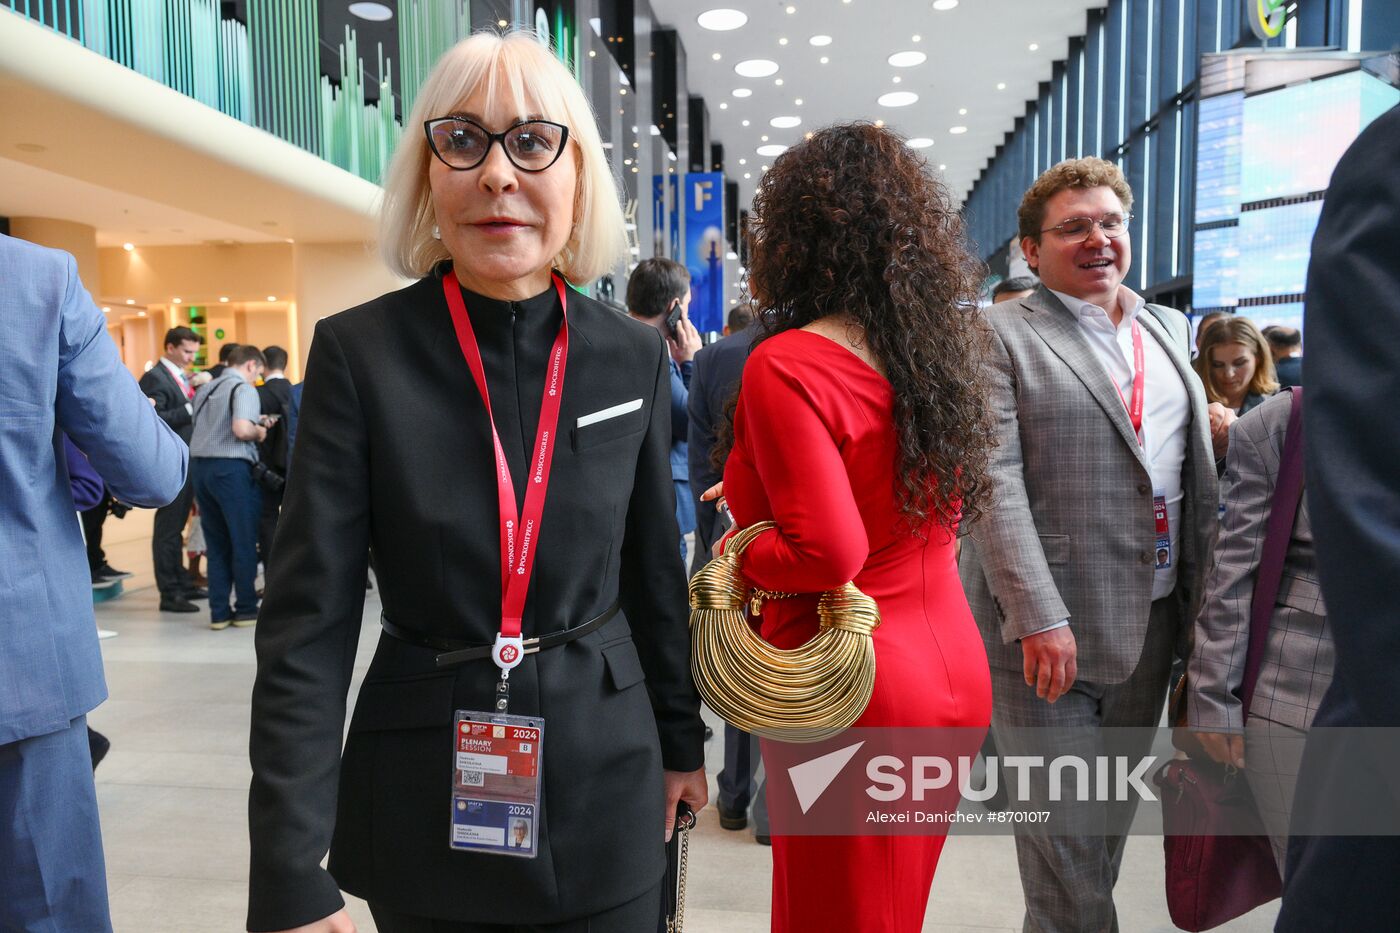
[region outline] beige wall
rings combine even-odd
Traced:
[[[10,217],[10,235],[39,245],[66,251],[75,257],[80,277],[85,287],[100,304],[100,283],[99,260],[95,228],[81,223],[37,217]]]
[[[292,244],[250,244],[140,247],[130,252],[118,247],[98,250],[103,296],[111,302],[123,303],[128,299],[135,299],[138,305],[167,304],[178,296],[184,304],[217,305],[220,297],[228,297],[233,302],[264,302],[269,294],[285,301],[290,298],[294,285]]]
[[[298,242],[292,247],[294,255],[297,346],[284,345],[295,362],[304,365],[317,321],[332,314],[363,303],[380,295],[403,287],[409,283],[390,272],[370,246],[359,244]]]

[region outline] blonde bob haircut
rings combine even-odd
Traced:
[[[473,93],[484,86],[488,100],[511,100],[516,118],[534,116],[567,125],[578,174],[571,236],[552,264],[571,284],[584,285],[610,270],[625,255],[627,243],[618,190],[603,149],[594,114],[580,86],[564,66],[532,32],[513,31],[504,35],[485,30],[457,43],[440,58],[420,90],[388,170],[380,215],[380,248],[385,261],[397,274],[414,279],[427,276],[438,263],[451,258],[441,240],[433,237],[434,219],[428,169],[432,154],[421,126],[425,121],[453,113]]]

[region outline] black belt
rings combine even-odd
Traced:
[[[435,663],[438,668],[454,666],[465,662],[491,657],[493,645],[476,645],[463,640],[424,634],[406,629],[391,622],[386,615],[381,614],[381,625],[386,634],[398,640],[421,647],[434,649],[445,652],[436,656]],[[619,613],[620,605],[616,600],[604,613],[581,625],[537,638],[524,639],[524,655],[532,654],[568,643],[595,631]]]

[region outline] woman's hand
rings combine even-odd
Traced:
[[[343,908],[335,913],[321,920],[285,931],[282,933],[357,933],[357,928],[344,908]]]
[[[1240,734],[1198,731],[1193,734],[1209,757],[1218,763],[1241,769],[1245,768],[1244,751],[1244,737]]]
[[[669,843],[674,832],[677,806],[682,799],[698,814],[708,802],[708,788],[703,767],[695,771],[688,772],[664,771],[664,782],[666,802],[663,816],[665,841]]]
[[[1208,409],[1209,423],[1213,449],[1216,459],[1222,459],[1227,455],[1229,439],[1229,428],[1238,418],[1234,411],[1217,402],[1209,403]]]

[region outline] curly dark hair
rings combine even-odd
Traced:
[[[948,530],[969,525],[981,514],[988,491],[986,469],[995,438],[980,371],[991,334],[977,305],[984,269],[971,253],[960,212],[947,188],[931,174],[928,164],[895,133],[863,121],[824,128],[779,156],[758,187],[748,230],[750,246],[749,286],[759,308],[759,341],[831,315],[843,315],[863,331],[870,350],[882,364],[893,389],[901,511],[914,531],[931,520]]]

